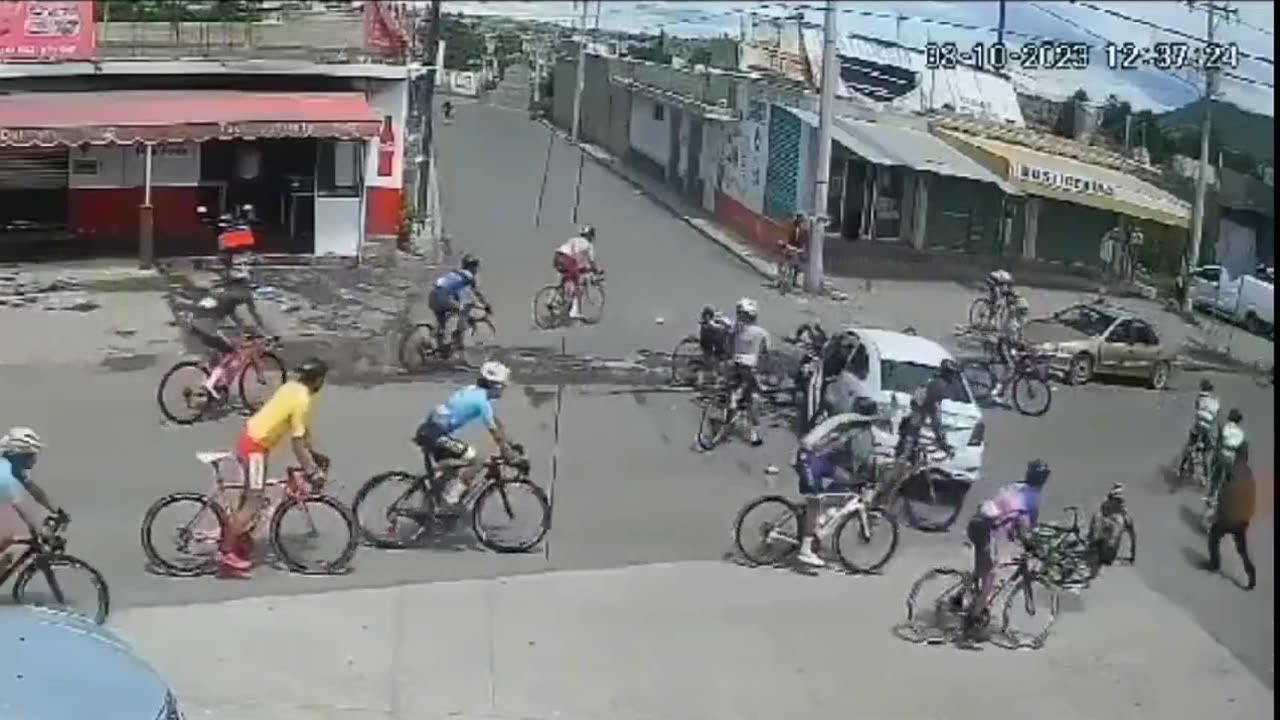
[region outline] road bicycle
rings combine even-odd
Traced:
[[[881,507],[892,508],[899,504],[911,528],[926,532],[944,532],[952,526],[958,516],[963,503],[954,490],[959,482],[937,465],[950,456],[934,444],[918,441],[914,452],[906,462],[899,459],[888,463],[884,471],[896,475],[881,488],[882,497],[877,499],[876,504]]]
[[[0,586],[13,577],[12,597],[16,604],[66,609],[82,614],[100,625],[105,622],[110,610],[110,594],[106,581],[98,571],[86,562],[66,553],[66,540],[64,534],[70,522],[66,514],[59,513],[46,516],[41,526],[42,532],[34,533],[31,537],[14,539],[13,544],[23,549],[8,567],[0,571]],[[75,574],[86,576],[93,591],[93,606],[78,607],[69,590],[76,585],[69,580]]]
[[[175,424],[190,425],[209,417],[218,409],[229,407],[234,400],[230,390],[233,382],[236,389],[236,395],[245,411],[252,412],[261,407],[272,392],[287,381],[287,373],[284,363],[276,353],[278,341],[250,331],[236,341],[234,350],[221,357],[216,367],[221,368],[221,382],[210,393],[207,384],[213,373],[206,359],[189,359],[178,362],[163,375],[157,390],[157,402],[164,417]],[[176,389],[179,400],[171,403],[168,396]]]
[[[759,400],[748,398],[740,383],[736,382],[727,382],[721,387],[704,403],[696,436],[697,445],[704,451],[710,451],[714,449],[728,437],[731,432],[742,432],[743,419],[750,416],[750,404]]]
[[[1180,457],[1178,472],[1178,480],[1183,483],[1190,483],[1202,490],[1207,488],[1211,470],[1212,444],[1210,436],[1213,430],[1201,430],[1194,439],[1189,438]]]
[[[990,625],[991,607],[1003,597],[1003,604],[998,634],[991,638],[994,642],[1014,648],[1042,649],[1059,612],[1060,596],[1058,588],[1041,575],[1037,567],[1041,552],[1031,541],[1026,541],[1016,559],[999,564],[993,572],[1005,574],[993,588],[986,605],[978,614],[981,619],[977,627],[970,627],[965,619],[977,596],[977,581],[972,572],[950,567],[937,567],[929,570],[913,583],[906,600],[906,622],[897,628],[900,636],[915,642],[938,643],[975,640],[977,631]],[[1045,624],[1041,629],[1028,632],[1014,627],[1013,617],[1016,611],[1024,611],[1029,617],[1040,619]],[[1002,572],[1013,567],[1012,574]]]
[[[969,309],[968,318],[970,327],[977,329],[994,329],[1001,326],[1011,307],[1012,298],[1010,294],[997,291],[992,291],[974,300]]]
[[[799,287],[799,279],[801,271],[800,266],[803,256],[802,251],[787,247],[784,247],[776,264],[775,275],[777,287],[780,293],[785,295]]]
[[[677,343],[670,357],[671,381],[674,386],[700,388],[718,381],[725,375],[728,361],[727,347],[732,331],[723,318],[713,315],[707,318],[700,318],[698,332],[684,337]],[[714,339],[711,351],[706,350],[702,341],[704,335]]]
[[[545,491],[530,479],[530,466],[522,445],[512,445],[515,458],[505,458],[498,454],[486,460],[482,474],[458,504],[450,505],[442,496],[444,489],[464,464],[459,461],[429,460],[423,473],[389,471],[373,476],[358,491],[352,503],[364,540],[378,548],[401,549],[412,547],[428,535],[446,533],[454,528],[466,509],[470,507],[472,532],[481,544],[494,552],[515,553],[528,551],[541,543],[550,527],[551,507]],[[540,516],[532,534],[512,542],[486,526],[486,511],[495,511],[499,518],[514,522],[516,514],[512,503],[519,495],[531,498]],[[361,510],[374,503],[370,498],[373,492],[390,487],[394,499],[367,521]]]
[[[869,482],[847,491],[831,491],[817,495],[820,511],[815,523],[815,550],[831,552],[845,570],[851,573],[877,573],[892,557],[897,547],[899,530],[896,520],[882,509],[871,505],[874,483]],[[806,503],[793,501],[780,495],[766,495],[748,502],[735,517],[733,534],[735,546],[742,557],[754,565],[776,565],[793,559],[800,549],[800,530],[804,525],[808,508]],[[881,550],[871,550],[868,558],[856,557],[852,550],[882,546]],[[759,511],[759,518],[751,517]]]
[[[1044,562],[1041,568],[1041,575],[1060,588],[1085,588],[1096,577],[1100,569],[1101,561],[1084,535],[1079,520],[1079,506],[1068,506],[1063,510],[1071,517],[1069,522],[1050,522],[1037,524],[1031,532],[1038,547],[1043,549]]]
[[[207,492],[176,492],[161,497],[148,508],[141,524],[141,545],[154,569],[171,576],[190,577],[211,574],[217,569],[217,552],[230,519],[236,511],[239,496],[246,487],[241,465],[232,452],[196,452],[196,459],[208,468],[212,476],[212,484]],[[340,574],[348,569],[358,546],[357,524],[352,510],[334,496],[326,493],[326,483],[307,477],[300,467],[287,467],[284,477],[265,480],[267,502],[257,515],[252,526],[255,530],[266,527],[270,550],[275,558],[289,570],[300,574],[325,575]],[[317,520],[322,514],[336,516],[340,528],[338,552],[314,556],[312,545],[324,535],[317,527]],[[159,516],[170,511],[178,518],[176,527],[169,535],[159,531],[168,523],[158,523]],[[299,533],[285,527],[299,518],[303,524],[303,531]],[[328,467],[327,459],[320,455],[317,459],[322,470]],[[172,557],[161,552],[162,547],[177,552]]]
[[[546,330],[564,326],[571,323],[570,313],[573,299],[568,280],[560,283],[546,286],[537,291],[533,299],[533,320],[536,327]],[[590,324],[598,323],[602,317],[605,302],[604,281],[604,272],[583,273],[577,280],[577,288],[582,322]]]
[[[999,357],[999,353],[993,349],[986,359],[964,361],[962,369],[979,400],[994,400],[993,392],[998,383],[1004,392],[1010,393],[1014,408],[1021,414],[1032,417],[1042,416],[1049,410],[1052,400],[1052,388],[1050,382],[1050,357],[1046,354],[1030,350],[1017,351],[1010,349],[1013,363],[1010,367]]]
[[[403,368],[410,373],[424,372],[436,365],[457,361],[470,368],[478,367],[486,358],[494,343],[496,329],[492,319],[492,309],[485,306],[471,303],[464,306],[457,320],[462,323],[462,333],[453,332],[442,345],[437,343],[435,326],[430,323],[419,323],[413,326],[402,336],[398,349],[398,358]]]

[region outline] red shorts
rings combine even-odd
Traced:
[[[265,488],[266,480],[266,461],[270,450],[252,438],[246,430],[241,436],[237,444],[235,454],[241,468],[244,477],[246,489],[251,490],[260,490]]]
[[[562,279],[570,282],[576,282],[581,274],[581,268],[576,260],[572,257],[561,252],[557,252],[554,257],[553,266],[561,276]]]

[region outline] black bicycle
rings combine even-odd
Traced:
[[[491,307],[468,303],[462,310],[457,321],[462,322],[462,333],[452,332],[443,344],[437,343],[435,326],[430,323],[419,323],[411,327],[402,337],[398,350],[398,358],[403,368],[410,373],[420,373],[431,369],[435,366],[453,361],[459,362],[468,367],[478,367],[485,359],[496,336]]]
[[[1043,548],[1044,560],[1041,570],[1043,576],[1058,587],[1073,589],[1086,587],[1097,575],[1100,569],[1100,558],[1091,548],[1080,523],[1078,506],[1067,506],[1064,510],[1070,518],[1069,522],[1049,522],[1037,524],[1032,533],[1038,547]]]
[[[25,548],[7,569],[0,573],[0,586],[11,577],[15,578],[12,593],[14,602],[18,604],[69,609],[92,619],[98,624],[103,624],[109,614],[110,598],[108,586],[101,574],[86,562],[65,552],[66,544],[64,533],[69,524],[69,518],[63,513],[47,516],[42,525],[42,530],[31,537],[16,540],[14,544]],[[86,576],[92,589],[93,606],[77,604],[71,596],[71,577],[77,574]]]
[[[369,479],[356,494],[352,505],[365,541],[374,546],[387,549],[402,549],[414,546],[427,536],[447,533],[455,527],[466,508],[470,506],[472,531],[481,544],[494,552],[513,553],[529,551],[540,543],[550,529],[551,508],[546,492],[530,479],[530,465],[522,445],[514,444],[514,459],[495,455],[485,463],[483,477],[460,502],[452,506],[443,499],[442,492],[461,466],[454,462],[431,462],[421,474],[399,471],[383,472]],[[529,536],[510,541],[489,525],[489,512],[508,522],[516,521],[516,501],[522,496],[532,501],[540,517]],[[364,519],[361,509],[375,502],[369,499],[372,493],[391,488],[391,500],[369,520]]]
[[[1050,383],[1050,359],[1048,355],[1034,351],[1013,351],[1013,364],[1009,367],[993,347],[989,346],[988,358],[965,361],[964,372],[975,394],[980,401],[994,400],[993,391],[998,384],[1011,395],[1013,407],[1021,414],[1033,417],[1043,416],[1049,409],[1052,399],[1052,389]]]

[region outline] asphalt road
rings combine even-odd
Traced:
[[[792,489],[790,474],[766,475],[767,464],[785,465],[795,442],[782,430],[773,430],[760,450],[734,444],[704,455],[690,449],[698,412],[686,394],[657,389],[577,385],[567,378],[559,424],[558,469],[553,478],[555,387],[513,387],[500,406],[508,427],[532,452],[537,479],[552,488],[556,519],[546,554],[514,557],[489,554],[465,543],[394,554],[361,549],[353,574],[337,578],[298,578],[263,569],[251,582],[159,579],[145,571],[137,527],[147,505],[165,492],[203,488],[207,482],[193,452],[228,447],[239,433],[237,419],[181,430],[161,427],[154,391],[167,359],[157,365],[128,372],[36,366],[0,368],[6,424],[31,424],[49,440],[39,471],[46,486],[73,513],[72,549],[106,573],[118,607],[175,604],[248,596],[658,562],[721,559],[729,548],[728,524],[743,501],[770,488]],[[968,502],[1019,475],[1029,457],[1044,457],[1055,470],[1047,493],[1047,515],[1068,504],[1094,506],[1114,480],[1126,482],[1139,531],[1139,572],[1152,589],[1172,599],[1271,686],[1274,672],[1274,529],[1271,515],[1259,518],[1251,537],[1260,570],[1259,589],[1250,593],[1192,566],[1203,557],[1203,540],[1184,518],[1195,497],[1172,491],[1163,474],[1186,434],[1195,377],[1182,375],[1166,393],[1106,384],[1058,391],[1049,415],[1033,420],[998,411],[989,412],[986,476]],[[567,150],[554,155],[542,229],[531,225],[546,138],[545,131],[510,113],[466,105],[442,135],[447,225],[457,244],[486,258],[481,278],[498,307],[500,339],[514,345],[559,345],[559,336],[530,329],[527,298],[551,277],[550,252],[571,231],[567,207],[574,166]],[[767,320],[790,328],[809,311],[806,305],[760,292],[760,279],[589,161],[584,170],[583,216],[600,228],[602,260],[609,271],[609,303],[604,324],[567,332],[574,354],[622,358],[642,348],[667,349],[678,336],[672,317],[691,318],[703,301],[727,303],[746,293],[760,295]],[[327,387],[316,415],[317,443],[336,460],[333,474],[347,499],[371,473],[395,467],[414,467],[419,461],[407,438],[425,410],[451,390],[447,384],[422,382],[366,388]],[[1274,396],[1243,377],[1217,377],[1225,406],[1243,409],[1266,490],[1259,507],[1272,508]],[[905,535],[900,553],[924,544],[959,543],[958,531],[950,536]],[[1241,576],[1232,549],[1223,548],[1227,574]]]

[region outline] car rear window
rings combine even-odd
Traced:
[[[902,361],[882,360],[880,364],[882,390],[892,392],[913,393],[937,373],[937,367]],[[962,403],[972,403],[971,399],[962,377],[947,382],[945,399]]]
[[[1086,305],[1079,305],[1062,310],[1054,315],[1054,319],[1059,323],[1090,337],[1097,337],[1106,332],[1116,321],[1116,316]]]

